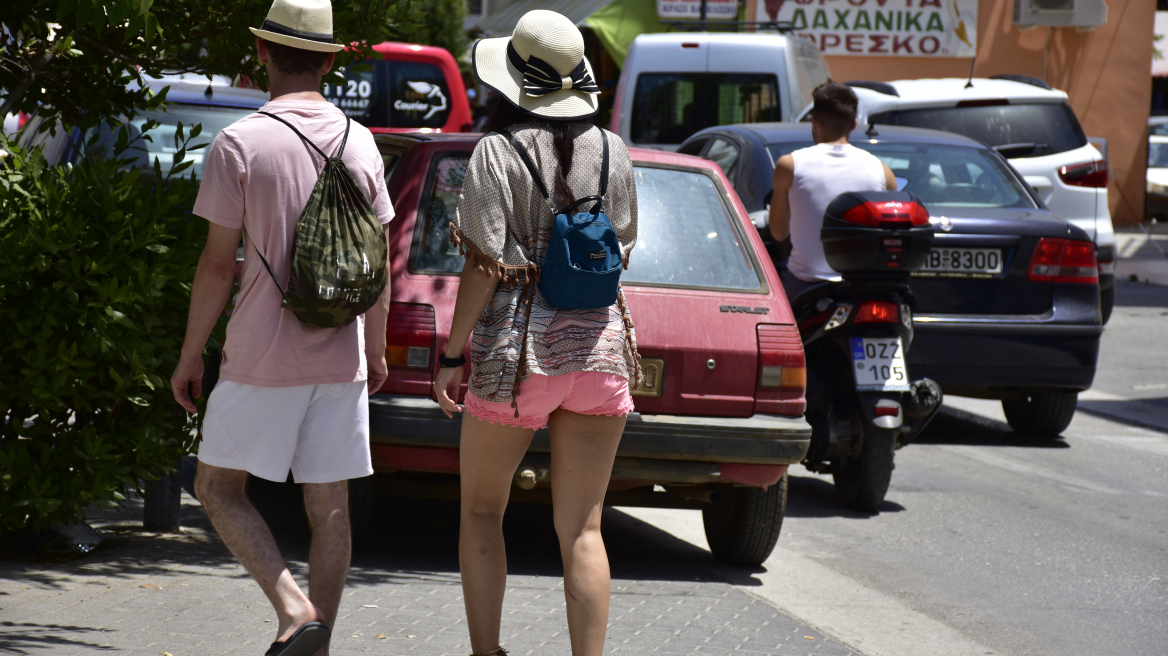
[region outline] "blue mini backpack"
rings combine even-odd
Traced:
[[[609,165],[609,149],[606,135],[602,129],[603,153],[600,194],[579,199],[556,212],[547,189],[524,148],[509,131],[502,129],[498,132],[506,136],[528,169],[535,183],[554,215],[552,232],[545,260],[540,270],[539,289],[547,301],[557,308],[571,310],[602,308],[610,306],[617,301],[622,262],[619,240],[603,208],[608,183]],[[590,211],[580,211],[581,207],[590,203],[595,203]]]

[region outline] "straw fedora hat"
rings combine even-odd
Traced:
[[[599,91],[590,64],[584,54],[584,43],[580,31],[569,19],[558,13],[546,10],[534,10],[525,14],[517,23],[512,36],[479,40],[472,51],[472,67],[479,81],[519,108],[539,117],[560,120],[574,120],[593,116],[598,110]]]
[[[332,9],[330,0],[274,0],[261,28],[249,28],[252,33],[264,40],[295,48],[321,52],[338,52],[345,46],[333,43],[334,39],[332,31]]]

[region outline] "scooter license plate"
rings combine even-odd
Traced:
[[[857,338],[851,338],[851,344],[856,388],[860,391],[910,391],[903,345],[901,338]]]

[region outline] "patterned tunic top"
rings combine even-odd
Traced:
[[[622,376],[634,387],[641,381],[633,327],[622,293],[611,307],[587,310],[562,310],[549,305],[535,283],[548,246],[553,218],[552,213],[516,151],[502,134],[491,133],[481,140],[471,156],[450,234],[470,264],[499,279],[499,284],[475,327],[471,347],[470,392],[487,401],[512,403],[516,384],[533,373],[551,376],[578,371],[606,372]],[[631,162],[622,139],[607,132],[610,151],[610,178],[604,209],[619,239],[625,267],[636,240],[637,220],[636,190]],[[599,194],[602,154],[601,131],[587,124],[575,127],[573,162],[566,179],[576,197]],[[551,132],[535,123],[509,128],[528,153],[558,209],[577,198],[563,198],[555,189],[554,180],[557,164]]]

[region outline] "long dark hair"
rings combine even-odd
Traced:
[[[558,164],[554,182],[556,192],[569,203],[576,199],[567,181],[567,175],[572,166],[574,153],[574,136],[580,132],[579,126],[588,126],[588,121],[584,119],[565,121],[548,119],[536,116],[518,107],[500,95],[495,95],[492,99],[488,117],[483,127],[483,132],[487,133],[524,123],[535,123],[552,133],[554,149]]]

